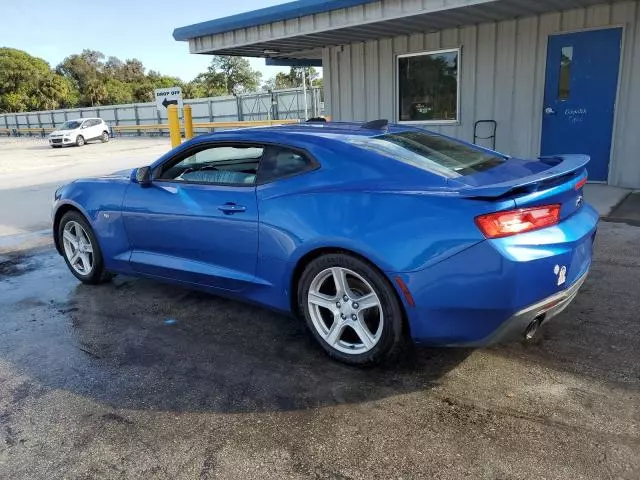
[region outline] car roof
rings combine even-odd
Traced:
[[[207,134],[197,137],[203,141],[217,139],[222,136],[234,138],[238,140],[250,139],[258,137],[271,137],[275,140],[279,139],[284,140],[285,136],[293,141],[294,135],[296,139],[309,141],[330,139],[342,142],[350,137],[374,137],[390,133],[395,133],[409,131],[425,131],[412,126],[393,124],[385,124],[380,128],[375,127],[373,122],[366,123],[360,122],[305,122],[307,123],[291,124],[268,127],[243,128]]]
[[[82,122],[88,120],[102,120],[101,118],[95,117],[81,117],[83,118],[79,118],[69,119],[65,121],[67,122],[71,122],[75,121],[78,122]]]

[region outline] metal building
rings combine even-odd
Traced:
[[[590,153],[590,180],[640,189],[640,2],[636,0],[617,1],[581,0],[301,0],[174,30],[174,39],[188,41],[191,53],[267,57],[267,64],[308,64],[324,66],[326,110],[336,120],[368,120],[381,118],[421,125],[465,140],[491,146],[512,155],[529,157],[562,153]]]

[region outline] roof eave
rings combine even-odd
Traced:
[[[243,28],[255,27],[269,23],[288,20],[305,16],[371,3],[378,0],[298,0],[257,10],[178,28],[174,29],[173,36],[176,41],[187,41],[202,36],[219,34]]]

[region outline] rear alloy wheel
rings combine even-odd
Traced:
[[[360,259],[344,254],[331,254],[319,258],[310,263],[305,270],[300,281],[298,298],[300,308],[313,335],[323,348],[333,357],[346,363],[357,365],[363,365],[379,363],[391,357],[399,348],[402,342],[403,323],[401,306],[388,280],[374,268]]]
[[[107,143],[109,140],[109,136],[107,132],[103,132],[101,136],[101,139],[102,143]]]
[[[84,145],[85,145],[85,140],[83,136],[81,135],[79,135],[76,139],[76,146],[80,147]]]
[[[63,216],[58,229],[58,240],[66,262],[71,272],[81,281],[88,284],[99,284],[112,278],[105,270],[101,251],[94,233],[87,221],[79,212],[71,211]]]

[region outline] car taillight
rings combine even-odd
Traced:
[[[574,188],[576,191],[579,190],[585,186],[588,180],[589,179],[585,176],[584,178],[577,182]]]
[[[555,225],[559,222],[560,216],[561,205],[557,204],[507,211],[503,211],[476,217],[475,222],[482,232],[487,238],[500,238],[543,228]]]

